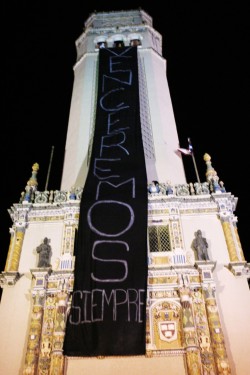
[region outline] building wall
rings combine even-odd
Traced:
[[[214,276],[217,288],[216,292],[221,321],[225,339],[227,351],[229,357],[232,373],[236,375],[240,374],[241,375],[248,373],[250,366],[250,358],[249,354],[250,348],[250,323],[249,319],[250,305],[250,292],[245,276],[235,276],[229,271],[225,265],[221,264],[217,264],[214,272]]]
[[[6,287],[3,291],[0,309],[0,373],[2,374],[15,375],[22,374],[23,365],[26,352],[27,338],[29,329],[32,301],[31,293],[32,285],[32,275],[28,272],[23,275],[14,287]]]
[[[138,48],[140,65],[140,90],[144,90],[146,105],[141,107],[142,127],[151,126],[154,157],[147,160],[148,183],[155,179],[163,183],[160,192],[155,195],[149,193],[149,224],[162,222],[170,227],[170,241],[173,247],[169,252],[149,254],[149,295],[148,302],[149,322],[147,326],[147,356],[95,358],[63,358],[62,347],[65,321],[70,307],[70,295],[73,285],[75,229],[78,225],[80,196],[75,193],[81,191],[88,171],[88,158],[94,120],[98,53],[95,49],[95,42],[102,32],[101,28],[96,31],[90,27],[95,16],[89,20],[88,30],[77,40],[78,60],[74,68],[75,76],[72,98],[61,190],[51,197],[45,192],[37,192],[44,204],[28,201],[13,206],[11,214],[13,225],[7,266],[0,276],[3,291],[0,309],[0,373],[11,375],[36,373],[35,367],[29,366],[28,347],[36,338],[36,343],[31,354],[36,362],[46,363],[46,373],[71,374],[109,374],[178,375],[182,374],[193,375],[201,373],[200,360],[205,350],[198,341],[189,348],[185,343],[185,324],[179,329],[178,347],[156,341],[153,330],[154,309],[164,303],[174,303],[184,317],[185,305],[181,299],[183,290],[192,295],[196,289],[203,292],[208,287],[214,292],[222,329],[221,341],[222,353],[225,346],[231,370],[209,372],[218,374],[247,375],[250,367],[250,322],[250,293],[247,281],[248,267],[241,256],[237,261],[232,261],[230,255],[236,246],[234,236],[230,237],[233,250],[229,249],[229,243],[222,225],[223,217],[228,219],[227,231],[234,230],[235,201],[230,193],[220,194],[196,194],[186,183],[181,159],[176,153],[178,138],[166,76],[166,62],[161,56],[161,37],[152,27],[150,16],[136,26],[142,37],[142,48]],[[54,325],[60,317],[61,331],[49,334],[46,330],[47,320],[42,315],[34,334],[29,325],[36,316],[34,307],[37,302],[42,309],[54,309]],[[195,261],[192,245],[195,233],[199,228],[208,242],[209,261]],[[52,250],[51,267],[37,268],[38,257],[36,249],[45,237],[49,238]],[[116,28],[109,25],[106,30],[109,44],[114,41]],[[125,27],[119,30],[127,43],[132,29]],[[43,339],[51,339],[52,346],[46,353],[42,349]],[[211,276],[207,281],[202,278],[202,270],[210,266]],[[166,193],[166,180],[171,180],[172,193]],[[105,27],[105,16],[98,16],[100,24]],[[195,338],[199,333],[195,325],[192,332]],[[179,183],[183,185],[179,191],[175,185]],[[112,14],[118,23],[119,15]],[[205,324],[210,323],[204,313]],[[176,261],[181,253],[181,262]],[[20,237],[15,236],[20,230]],[[36,183],[32,188],[37,189]]]
[[[58,261],[64,254],[73,254],[74,228],[77,223],[79,211],[79,201],[71,201],[67,195],[67,200],[59,204],[34,205],[29,212],[21,253],[19,267],[19,277],[13,285],[4,284],[0,312],[0,346],[0,370],[11,375],[21,374],[24,366],[34,302],[33,296],[38,294],[51,295],[57,295],[65,283],[65,272],[72,276],[73,267],[61,271]],[[167,254],[151,254],[152,258],[168,256],[176,252],[193,252],[191,245],[196,231],[200,229],[208,244],[209,263],[214,263],[212,278],[208,283],[215,286],[215,296],[218,309],[228,358],[232,374],[239,375],[245,375],[250,365],[250,357],[248,353],[250,349],[250,342],[245,338],[250,337],[249,313],[250,309],[250,294],[245,275],[236,276],[229,268],[230,259],[217,205],[212,200],[208,202],[207,195],[194,197],[190,196],[179,198],[175,195],[163,198],[160,194],[155,201],[153,196],[150,201],[150,222],[155,219],[163,218],[165,223],[179,222],[179,234],[172,232],[173,236],[179,235],[178,245],[174,251]],[[121,373],[133,373],[140,374],[139,369],[143,369],[143,374],[163,374],[167,366],[169,374],[189,374],[182,346],[175,348],[169,345],[170,351],[166,350],[167,346],[150,345],[152,353],[148,352],[146,356],[123,358],[66,358],[67,374],[73,374],[77,368],[81,371],[93,371],[98,367],[98,373],[107,374],[111,368],[119,368]],[[149,267],[150,275],[156,278],[171,275],[181,275],[197,279],[197,264],[192,259],[184,264],[175,264],[167,262],[153,262]],[[35,250],[44,237],[49,237],[52,249],[52,271],[37,268],[37,255]],[[164,285],[150,282],[149,291],[166,293],[179,289],[177,276],[176,282]],[[36,285],[37,278],[40,274],[48,277],[48,285]],[[20,213],[21,206],[26,211],[26,205],[17,205]],[[222,195],[218,195],[217,199],[225,200]],[[199,282],[196,288],[201,288],[203,284]],[[226,197],[230,202],[230,194],[226,193]],[[157,303],[157,299],[153,301],[152,307]],[[154,317],[151,317],[151,328]],[[4,278],[9,276],[6,272]],[[168,298],[161,301],[169,301]]]
[[[42,242],[45,237],[49,238],[49,243],[52,249],[51,260],[51,265],[55,266],[57,259],[60,257],[62,249],[63,229],[63,221],[59,222],[61,223],[51,221],[50,222],[43,221],[43,222],[30,223],[26,230],[23,245],[19,266],[19,273],[28,272],[32,269],[37,267],[39,255],[36,251],[36,249]]]
[[[61,190],[69,190],[74,186],[84,186],[85,181],[88,170],[88,158],[89,146],[93,130],[94,118],[95,113],[94,108],[94,101],[96,93],[96,80],[97,58],[97,53],[92,53],[94,54],[86,55],[74,66],[74,82],[72,95],[68,129],[65,151],[64,163],[61,186]]]
[[[155,357],[148,358],[137,356],[139,357],[119,358],[113,358],[111,357],[99,359],[95,358],[74,358],[67,358],[66,361],[67,375],[74,375],[78,373],[82,375],[92,374],[111,375],[109,374],[132,375],[163,375],[167,374],[178,375],[186,374],[185,361],[183,356]]]
[[[166,61],[152,49],[141,49],[139,52],[139,57],[142,61],[143,69],[145,73],[147,90],[149,111],[152,129],[152,136],[155,154],[155,160],[151,160],[146,157],[146,163],[148,184],[154,180],[164,182],[169,181],[173,184],[179,184],[187,182],[186,181],[181,155],[176,151],[179,146],[179,140],[169,90],[166,74]]]

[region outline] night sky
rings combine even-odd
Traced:
[[[148,2],[151,6],[135,1],[130,2],[92,1],[9,1],[5,0],[3,10],[4,28],[2,54],[4,61],[2,76],[4,83],[4,113],[2,126],[1,161],[0,223],[1,227],[0,246],[1,269],[3,271],[9,244],[9,228],[12,224],[7,210],[15,203],[19,202],[20,196],[30,178],[33,164],[37,162],[40,167],[38,174],[38,190],[43,191],[46,183],[52,146],[54,151],[48,186],[49,191],[60,189],[65,144],[73,82],[73,66],[76,61],[75,41],[83,31],[85,22],[89,15],[95,11],[127,10],[142,8],[153,18],[153,27],[163,36],[163,55],[167,61],[167,75],[177,128],[181,147],[188,148],[187,137],[191,139],[201,182],[205,181],[206,166],[202,156],[206,153],[210,154],[213,166],[228,192],[239,198],[235,214],[238,218],[238,229],[245,257],[250,262],[250,241],[247,233],[250,208],[248,195],[250,164],[247,152],[249,148],[249,77],[249,50],[250,42],[249,23],[250,15],[248,2],[234,1],[202,2],[198,1],[166,1],[163,8],[155,2]],[[183,156],[187,182],[197,182],[191,156]]]

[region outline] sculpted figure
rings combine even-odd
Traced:
[[[39,255],[38,267],[50,267],[51,247],[49,244],[49,239],[46,237],[45,237],[42,244],[37,247],[36,250]]]
[[[209,260],[207,248],[208,250],[208,244],[206,238],[202,237],[202,233],[201,230],[197,230],[197,231],[195,234],[195,238],[193,241],[192,246],[197,253],[198,260]]]

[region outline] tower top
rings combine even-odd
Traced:
[[[124,46],[138,45],[142,48],[153,48],[162,57],[162,36],[153,27],[152,17],[151,17],[143,10],[139,9],[137,10],[111,11],[105,12],[95,12],[91,14],[84,24],[84,31],[76,41],[77,61],[78,61],[87,53],[96,53],[100,47],[112,48],[119,43]]]
[[[120,27],[125,26],[140,25],[145,24],[152,27],[152,18],[144,10],[139,9],[137,10],[124,10],[118,11],[100,12],[96,12],[92,13],[85,23],[85,28],[93,27],[93,28],[116,27],[116,26]]]
[[[61,187],[64,190],[70,190],[73,186],[82,187],[85,183],[90,161],[90,152],[93,142],[97,107],[100,103],[97,99],[98,89],[97,85],[101,73],[100,56],[104,53],[99,53],[101,49],[112,50],[122,48],[132,52],[132,47],[137,47],[136,66],[138,71],[134,77],[139,84],[137,108],[140,112],[140,119],[141,135],[143,142],[148,182],[155,181],[171,181],[172,184],[185,183],[186,181],[182,160],[176,152],[179,142],[166,75],[166,61],[162,54],[162,35],[154,29],[152,19],[144,10],[136,10],[97,12],[91,13],[85,23],[83,32],[75,42],[77,54],[76,62],[73,68],[75,77],[71,106]],[[121,70],[112,71],[114,67],[114,62],[111,70],[109,66],[109,74],[115,74]],[[106,72],[103,76],[111,78]]]

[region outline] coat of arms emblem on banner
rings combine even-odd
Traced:
[[[164,341],[170,342],[176,340],[177,338],[177,331],[176,322],[174,321],[161,321],[163,322],[158,322],[158,327],[160,334],[160,339]]]

